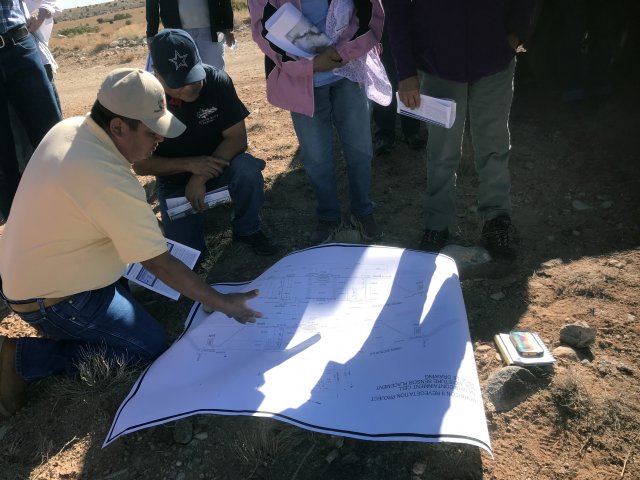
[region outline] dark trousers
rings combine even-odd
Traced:
[[[0,217],[6,220],[20,179],[20,171],[9,117],[8,107],[10,103],[28,134],[31,144],[35,148],[50,128],[62,119],[61,111],[57,103],[53,89],[39,55],[38,49],[31,34],[23,38],[4,45],[0,50]]]

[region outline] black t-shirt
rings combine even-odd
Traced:
[[[238,97],[230,77],[225,72],[204,64],[206,74],[203,87],[198,98],[193,102],[184,102],[167,96],[167,107],[170,112],[187,126],[183,134],[175,138],[166,138],[158,147],[155,153],[160,156],[171,157],[206,155],[211,155],[223,139],[222,132],[241,121],[250,114]],[[191,176],[190,172],[168,176],[158,177],[161,182],[165,180],[186,184]]]

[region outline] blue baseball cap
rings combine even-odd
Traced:
[[[172,88],[179,88],[185,85],[205,79],[205,73],[199,53],[195,43],[191,37],[186,31],[179,29],[164,29],[154,36],[150,46],[150,51],[154,66],[166,84]]]

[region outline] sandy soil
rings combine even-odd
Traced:
[[[518,263],[508,270],[493,268],[461,281],[481,384],[502,366],[492,341],[493,334],[516,328],[537,330],[552,349],[558,346],[561,326],[581,319],[597,329],[597,342],[574,357],[561,357],[545,385],[515,409],[499,414],[486,402],[494,459],[474,447],[451,444],[375,443],[314,434],[270,420],[208,416],[193,418],[195,437],[187,446],[174,442],[174,424],[153,428],[124,437],[105,450],[100,448],[115,412],[134,379],[97,383],[51,379],[30,388],[30,402],[12,419],[0,422],[0,477],[46,479],[244,479],[248,478],[303,479],[597,479],[640,478],[639,339],[640,244],[637,134],[639,98],[631,80],[620,82],[613,96],[598,104],[566,105],[531,77],[519,76],[511,121],[514,216],[520,253]],[[288,114],[269,105],[265,99],[262,57],[244,27],[238,33],[239,49],[227,53],[228,69],[242,100],[252,112],[247,122],[253,154],[267,160],[265,223],[283,247],[283,254],[305,247],[314,222],[312,195],[300,162],[297,143]],[[415,249],[422,234],[421,217],[425,177],[424,156],[399,144],[392,154],[375,158],[372,196],[377,204],[377,217],[385,230],[384,244]],[[88,112],[104,74],[118,66],[144,66],[145,48],[140,46],[94,54],[72,49],[56,52],[60,68],[56,79],[66,117]],[[213,211],[209,223],[211,253],[203,273],[209,282],[252,279],[278,258],[255,258],[247,248],[232,243],[227,210]],[[479,223],[475,213],[476,181],[471,154],[466,151],[458,175],[458,213],[454,242],[466,245],[479,245]],[[145,293],[142,298],[175,338],[191,302],[169,302]],[[24,323],[2,306],[0,334],[16,337],[30,332]],[[153,179],[142,177],[152,199]]]

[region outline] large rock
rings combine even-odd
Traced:
[[[560,341],[575,348],[584,348],[589,346],[594,343],[596,336],[596,329],[589,326],[586,322],[579,321],[572,324],[565,325],[560,331]]]
[[[485,248],[479,247],[466,247],[452,244],[444,246],[439,252],[452,258],[456,263],[460,277],[469,278],[480,276],[483,271],[483,267],[491,262],[491,257]]]
[[[486,394],[493,404],[497,412],[507,411],[518,405],[536,391],[538,387],[537,378],[530,371],[525,368],[514,366],[509,366],[503,368],[492,374],[487,383],[486,390]]]

